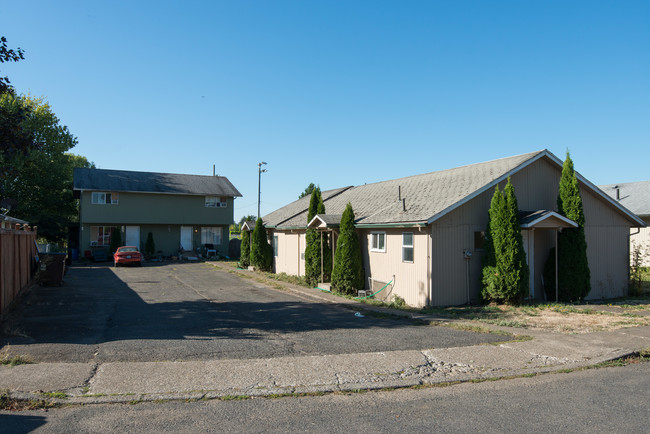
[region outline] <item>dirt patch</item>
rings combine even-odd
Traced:
[[[650,318],[625,311],[617,312],[610,312],[591,309],[576,309],[569,306],[560,306],[530,307],[515,308],[507,306],[497,306],[495,310],[491,310],[488,318],[474,318],[475,320],[492,324],[515,327],[543,329],[549,331],[564,333],[585,333],[618,329],[623,328],[650,325]]]

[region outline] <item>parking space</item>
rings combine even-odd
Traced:
[[[316,302],[270,288],[249,279],[244,279],[201,262],[138,267],[72,267],[62,287],[35,287],[16,307],[2,325],[1,346],[10,345],[12,352],[30,356],[36,361],[78,362],[192,360],[251,358],[265,358],[295,355],[319,355],[464,346],[500,340],[500,336],[473,333],[442,327],[416,325],[409,320],[389,318],[356,317],[353,311],[334,304]]]

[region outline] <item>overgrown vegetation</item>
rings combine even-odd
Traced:
[[[30,358],[25,356],[13,354],[10,349],[8,344],[0,353],[0,365],[14,366],[26,364],[31,364],[34,362]]]
[[[648,252],[644,248],[642,244],[634,243],[632,245],[630,263],[630,275],[629,294],[635,296],[639,296],[643,293],[646,286],[650,286],[650,268],[642,266],[646,257],[648,256]]]

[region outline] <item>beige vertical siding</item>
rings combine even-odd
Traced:
[[[362,248],[366,278],[366,288],[369,284],[367,278],[386,283],[394,279],[393,285],[386,288],[377,296],[383,300],[386,296],[390,299],[395,295],[404,299],[410,306],[425,306],[428,302],[429,282],[428,271],[427,246],[430,241],[428,229],[408,228],[390,229],[383,230],[379,229],[377,231],[386,233],[386,252],[369,251],[371,243],[371,230],[364,229],[359,232]],[[402,235],[405,231],[413,233],[413,242],[414,258],[413,262],[402,262]],[[376,290],[384,286],[375,284],[372,289]]]
[[[585,217],[585,232],[588,249],[588,258],[591,275],[591,291],[587,299],[613,298],[627,295],[629,280],[629,243],[630,223],[622,214],[599,197],[585,189],[581,188]]]
[[[463,250],[469,249],[474,253],[470,263],[470,298],[476,301],[480,288],[480,275],[482,252],[474,249],[474,231],[485,231],[490,203],[494,190],[490,189],[433,223],[432,228],[431,281],[432,305],[459,305],[467,302],[467,272]],[[581,192],[584,205],[586,224],[585,232],[587,240],[592,290],[589,299],[616,297],[626,293],[628,276],[628,238],[630,223],[620,211],[581,185]],[[532,211],[544,209],[557,210],[557,196],[561,169],[542,159],[516,173],[512,178],[520,210]],[[550,248],[554,246],[553,231],[535,231],[535,270],[536,298],[543,298],[541,287],[541,276]],[[499,188],[506,186],[504,181]]]
[[[630,246],[631,252],[635,245],[641,246],[642,258],[642,266],[649,267],[650,265],[650,226],[645,228],[641,228],[639,229],[635,228],[630,231]],[[650,225],[650,216],[643,219],[647,225]]]
[[[278,237],[278,255],[275,259],[275,273],[285,273],[290,275],[303,276],[305,268],[303,256],[305,249],[305,231],[298,232],[282,231],[274,231],[273,235]]]

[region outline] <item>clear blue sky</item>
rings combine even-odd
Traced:
[[[228,177],[244,196],[235,201],[235,219],[257,211],[257,163],[266,160],[268,172],[262,175],[262,215],[295,200],[311,181],[326,189],[393,179],[547,148],[562,159],[569,148],[577,170],[597,185],[650,179],[650,1],[638,1],[272,1],[64,1],[4,0],[0,5],[1,34],[7,37],[9,47],[25,49],[25,61],[0,66],[19,92],[45,97],[61,120],[80,141],[72,152],[85,156],[102,168],[211,175],[214,163],[218,174]]]

